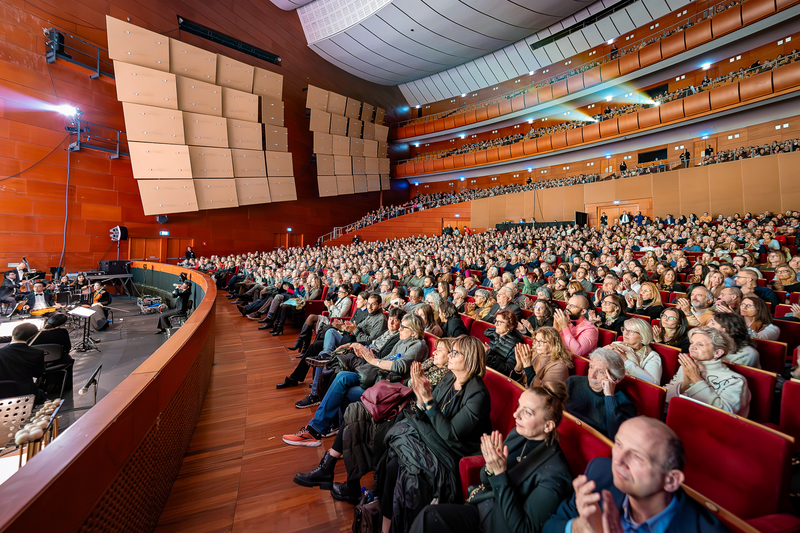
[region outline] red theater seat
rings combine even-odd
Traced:
[[[475,320],[467,315],[462,313],[460,316],[468,332],[469,330],[470,332],[472,324]]]
[[[785,515],[779,517],[769,516],[789,510],[788,497],[791,473],[792,443],[790,438],[765,427],[729,413],[685,398],[677,397],[670,402],[666,423],[681,437],[686,453],[685,483],[762,531],[796,531],[800,524],[800,518]],[[792,529],[775,528],[778,522]]]
[[[439,339],[440,338],[427,332],[425,332],[424,335],[427,346],[428,346],[429,354],[432,358],[434,352],[436,348],[436,344]]]
[[[518,405],[518,400],[525,388],[518,383],[501,374],[493,369],[487,367],[485,376],[483,378],[491,397],[491,411],[490,415],[493,430],[499,430],[505,437],[515,426],[515,420],[513,415]]]
[[[780,335],[777,341],[786,343],[788,353],[793,353],[800,343],[800,323],[796,322],[792,322],[785,320],[775,320],[774,324],[780,328]]]
[[[639,379],[632,376],[626,375],[623,379],[617,386],[619,390],[623,391],[634,405],[638,414],[661,420],[663,416],[666,399],[666,389],[657,385]]]
[[[787,352],[787,345],[779,341],[772,341],[760,339],[753,339],[756,343],[756,348],[759,354],[759,359],[761,368],[769,372],[780,373],[784,370],[786,364]]]
[[[662,369],[661,384],[663,385],[669,382],[677,372],[680,365],[678,357],[681,351],[679,348],[657,343],[655,343],[650,346],[660,355],[662,363]]]
[[[767,424],[766,425],[781,432],[791,436],[795,439],[794,446],[796,451],[800,451],[800,409],[797,408],[800,403],[800,380],[794,379],[785,382],[782,389],[782,393],[780,405],[780,414],[779,425]]]
[[[726,363],[731,369],[745,377],[751,397],[749,413],[748,418],[756,422],[765,423],[770,421],[776,380],[777,378],[776,374],[762,370],[740,365],[730,363]]]
[[[617,337],[616,333],[614,331],[603,329],[605,328],[599,328],[598,343],[598,347],[606,346],[616,341]]]
[[[573,353],[572,357],[574,366],[571,370],[571,375],[584,376],[588,376],[590,361],[588,358],[582,356],[574,355]]]
[[[487,338],[484,333],[486,329],[494,327],[493,324],[484,321],[474,320],[470,328],[470,335],[477,338],[482,342],[489,342],[488,336]]]
[[[598,457],[611,457],[612,442],[597,431],[565,411],[562,420],[558,427],[561,438],[560,444],[574,477],[584,473],[589,462]]]

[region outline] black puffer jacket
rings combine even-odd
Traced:
[[[514,368],[516,364],[515,351],[516,345],[524,342],[524,337],[519,331],[515,330],[501,336],[497,334],[495,328],[489,328],[483,333],[490,339],[489,346],[487,353],[487,366],[496,370],[506,376],[510,376],[514,379],[521,379],[521,374],[514,373]]]

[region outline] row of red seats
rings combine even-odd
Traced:
[[[476,109],[455,112],[445,117],[399,127],[393,137],[400,139],[434,133],[467,126],[551,101],[630,73],[686,51],[775,13],[797,2],[797,0],[749,0],[730,8],[685,30],[584,72],[576,74],[560,81],[512,98],[505,98],[496,103]],[[757,93],[764,91],[757,82],[751,90]]]

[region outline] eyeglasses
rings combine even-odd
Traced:
[[[662,315],[661,318],[662,321],[677,321],[678,319],[678,317],[667,315]]]
[[[755,308],[755,306],[751,304],[742,303],[740,306],[741,309],[751,309]]]
[[[505,320],[496,319],[495,322],[495,324],[501,324],[506,325],[509,323]]]
[[[453,358],[463,354],[456,349],[454,348],[449,352],[448,357],[449,358]]]
[[[534,343],[535,342],[537,346],[547,345],[548,344],[547,341],[538,339],[535,339]]]
[[[409,328],[403,324],[402,323],[400,324],[398,329],[400,330],[407,329],[411,329]]]

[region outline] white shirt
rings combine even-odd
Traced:
[[[42,294],[35,294],[35,303],[33,308],[36,309],[43,309],[47,307],[47,305],[46,298],[44,293],[40,293]]]

